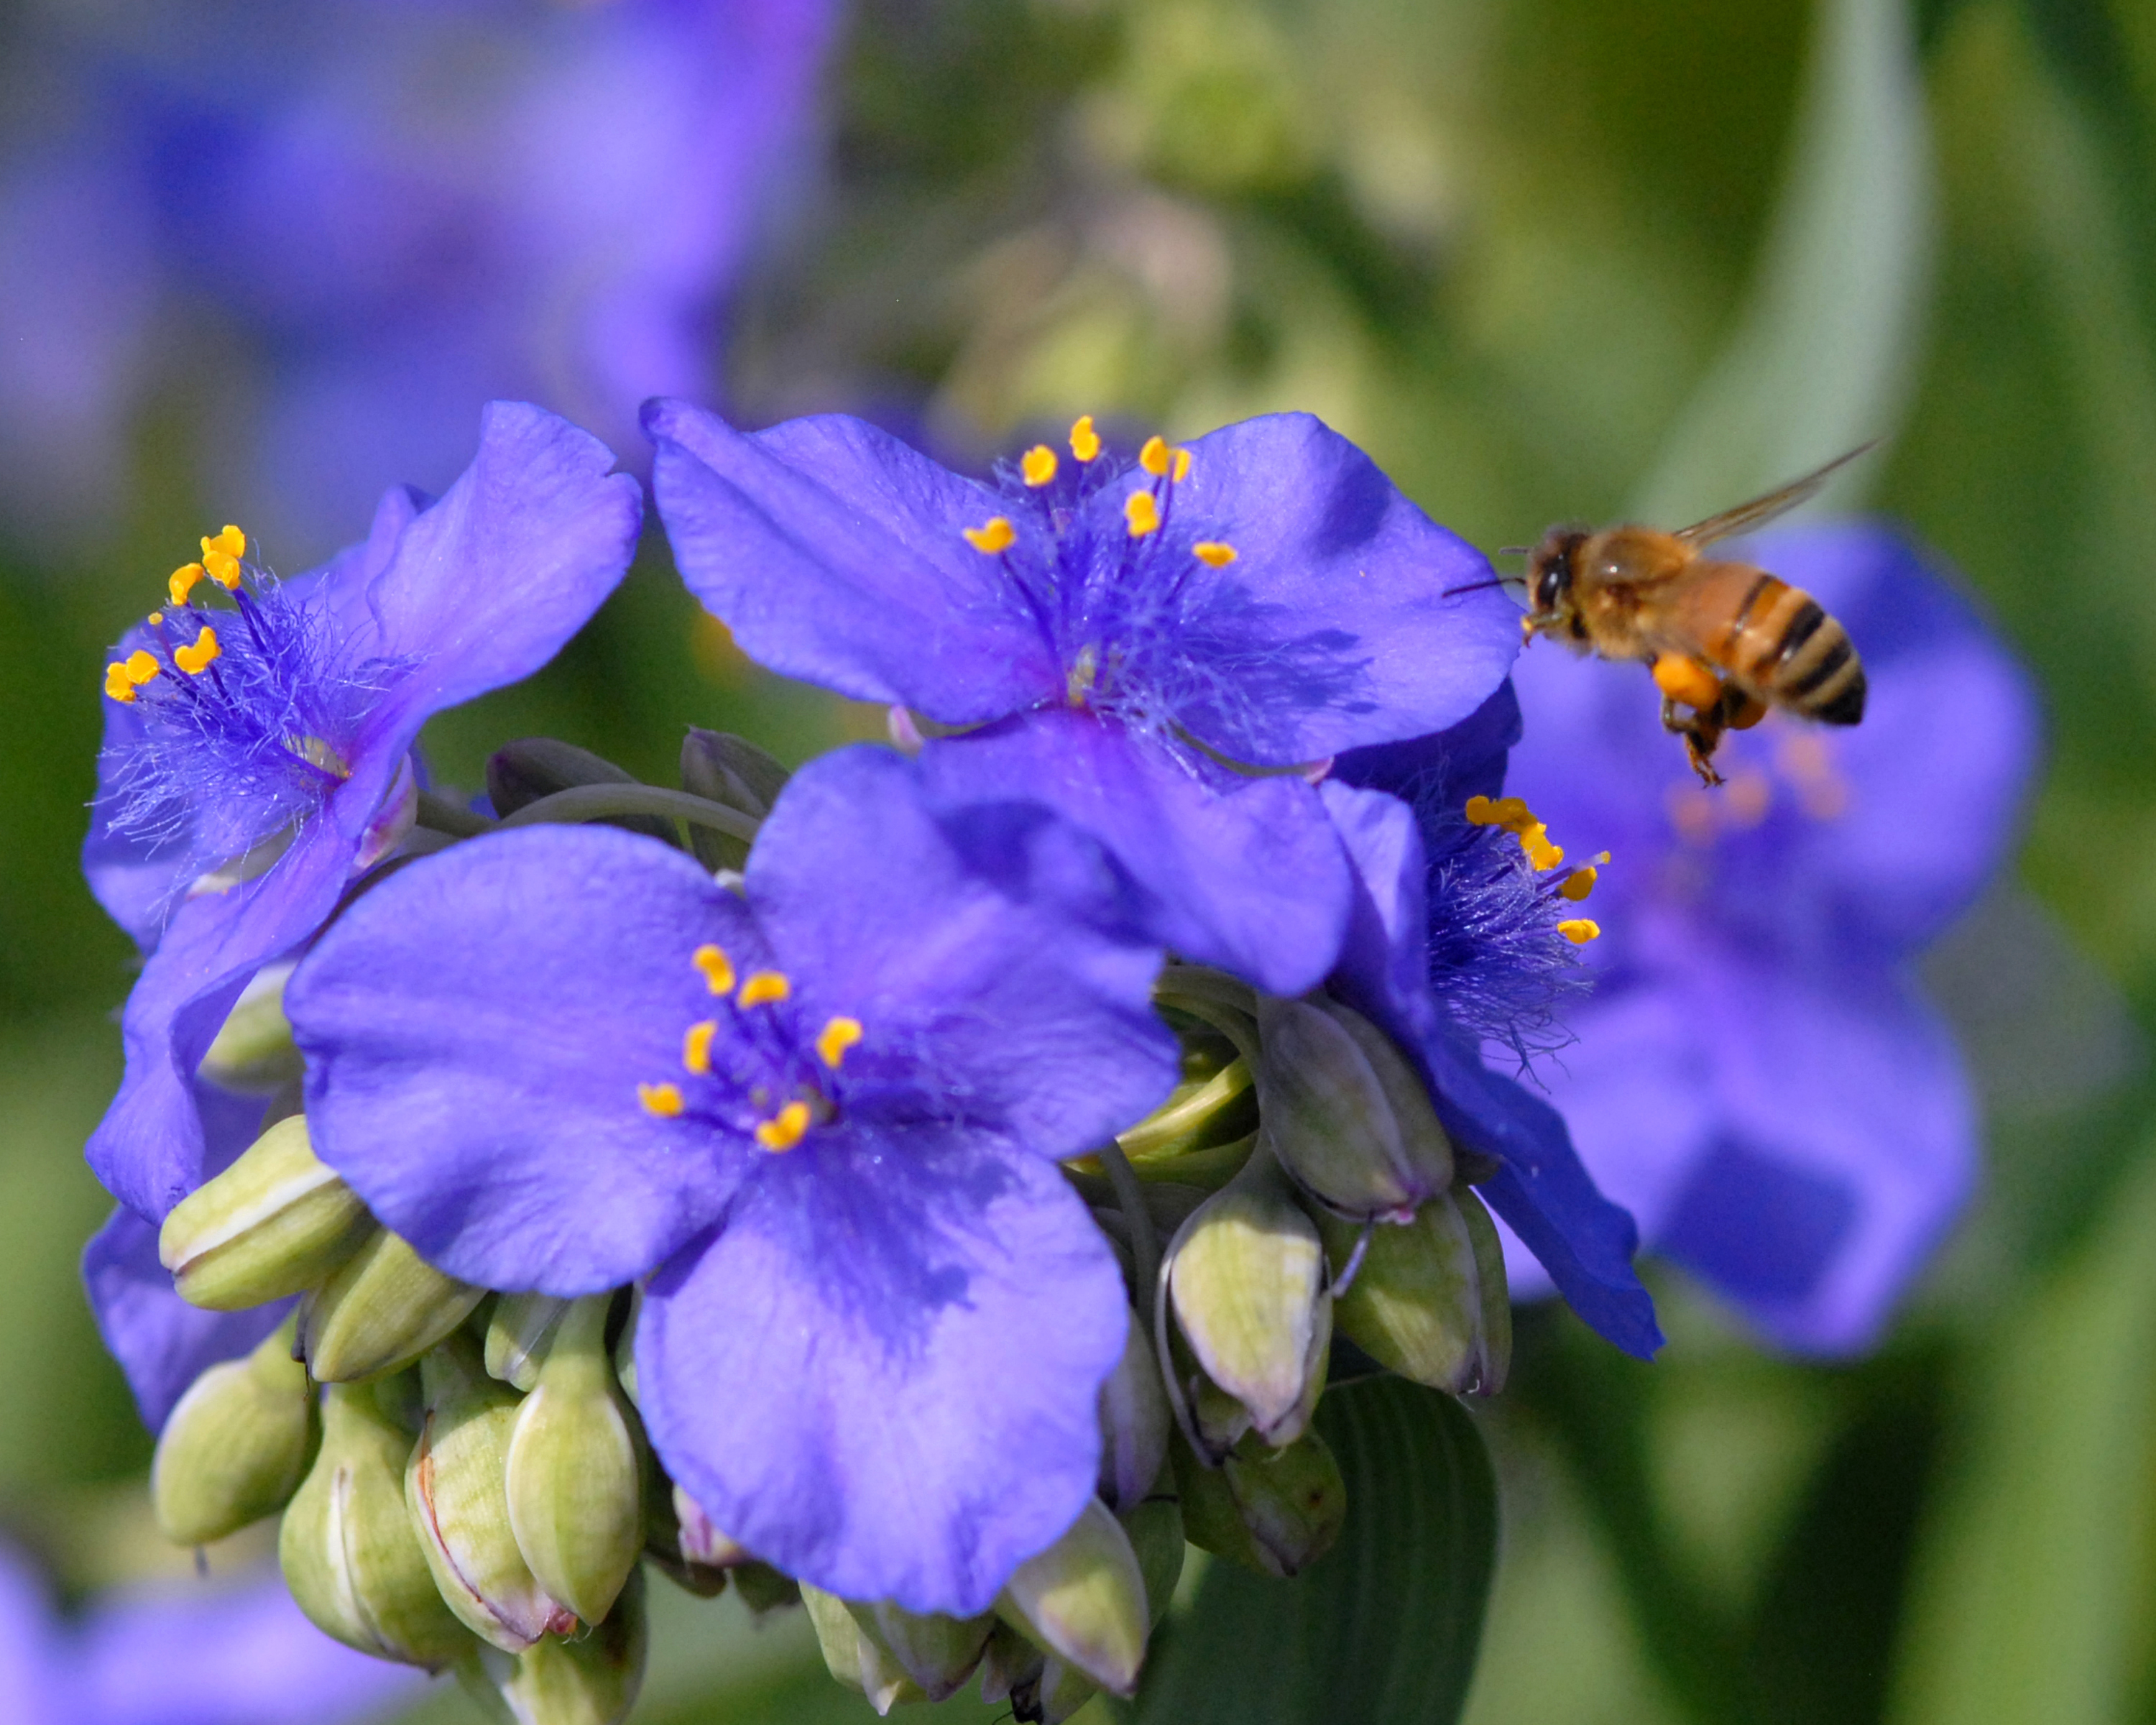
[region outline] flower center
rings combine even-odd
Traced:
[[[804,1048],[790,978],[779,970],[757,970],[740,978],[730,957],[716,943],[705,943],[694,949],[689,960],[718,1003],[720,1015],[692,1022],[683,1034],[680,1062],[683,1077],[636,1085],[638,1100],[647,1114],[665,1120],[689,1116],[747,1138],[775,1154],[793,1148],[813,1127],[836,1114],[835,1081],[847,1054],[865,1034],[859,1020],[844,1015],[829,1016]]]
[[[1463,811],[1470,825],[1500,828],[1518,838],[1527,862],[1538,875],[1548,875],[1563,863],[1565,851],[1548,839],[1546,825],[1536,819],[1523,799],[1512,796],[1495,800],[1479,795],[1469,798]],[[1598,878],[1599,867],[1611,860],[1607,851],[1561,876],[1543,883],[1550,893],[1570,903],[1582,903],[1589,896]],[[1589,918],[1560,919],[1555,925],[1557,932],[1574,945],[1584,945],[1600,936],[1600,926]]]

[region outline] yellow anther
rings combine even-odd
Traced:
[[[193,643],[176,649],[173,657],[180,670],[192,675],[198,675],[221,655],[221,649],[214,629],[205,624]]]
[[[819,1055],[828,1067],[834,1070],[839,1068],[844,1054],[863,1039],[863,1028],[858,1019],[840,1015],[830,1018],[815,1040],[815,1046]]]
[[[670,1081],[655,1084],[638,1083],[637,1092],[639,1101],[647,1112],[658,1118],[672,1118],[682,1113],[685,1105],[683,1096],[679,1087]]]
[[[1539,872],[1552,870],[1562,863],[1564,855],[1563,848],[1548,841],[1546,827],[1537,822],[1518,834],[1522,847],[1532,867]]]
[[[1533,823],[1533,818],[1522,798],[1506,798],[1494,800],[1486,796],[1477,795],[1469,798],[1463,809],[1467,821],[1475,825],[1497,825],[1516,832]]]
[[[705,977],[711,993],[716,996],[725,996],[732,991],[737,976],[734,968],[726,952],[718,945],[708,943],[698,946],[691,954],[691,963]]]
[[[1580,918],[1561,921],[1557,926],[1558,932],[1574,945],[1584,945],[1599,937],[1601,932],[1599,924],[1590,919]]]
[[[1000,553],[1014,543],[1017,536],[1014,526],[1008,518],[997,515],[980,527],[962,529],[962,536],[978,551],[988,556]]]
[[[237,559],[218,549],[211,549],[204,552],[203,565],[209,578],[228,590],[237,590],[241,582],[240,567]]]
[[[203,538],[200,544],[206,557],[214,549],[236,558],[245,557],[248,543],[246,535],[235,525],[227,524],[218,535]]]
[[[122,668],[129,681],[138,687],[146,684],[161,674],[162,668],[158,661],[148,651],[138,649],[129,655]]]
[[[1025,484],[1029,487],[1037,488],[1046,485],[1056,477],[1060,464],[1055,452],[1045,444],[1040,444],[1026,452],[1021,461],[1021,472]]]
[[[1223,542],[1197,542],[1193,547],[1194,554],[1208,565],[1215,568],[1224,567],[1237,560],[1238,553],[1231,545]]]
[[[789,998],[791,990],[790,980],[783,973],[773,970],[752,972],[742,983],[737,997],[738,1004],[743,1008],[783,1001]]]
[[[1139,462],[1144,470],[1156,476],[1166,476],[1171,464],[1171,451],[1163,438],[1157,434],[1147,439],[1140,449]]]
[[[146,617],[146,622],[152,627],[162,625],[165,619],[162,611],[153,611]]]
[[[1073,454],[1081,463],[1089,463],[1101,453],[1101,443],[1095,430],[1093,418],[1090,414],[1079,418],[1073,424],[1070,435],[1070,446]]]
[[[118,660],[109,664],[105,675],[104,691],[108,697],[123,704],[132,702],[136,697],[136,687],[128,676],[126,665]]]
[[[692,1024],[685,1034],[682,1046],[682,1063],[686,1070],[696,1076],[707,1076],[711,1070],[710,1050],[718,1028],[716,1021],[706,1020]]]
[[[1157,531],[1161,524],[1158,503],[1150,491],[1141,490],[1131,494],[1127,499],[1124,511],[1130,536],[1133,537],[1142,537]]]
[[[787,1103],[774,1118],[758,1123],[753,1131],[757,1141],[765,1148],[776,1153],[789,1150],[800,1142],[810,1123],[811,1111],[807,1102],[798,1099]]]
[[[1181,483],[1188,478],[1192,465],[1192,457],[1188,449],[1179,448],[1174,452],[1173,475],[1173,482]]]
[[[1573,871],[1557,888],[1560,896],[1573,902],[1583,901],[1589,896],[1598,879],[1598,867],[1610,861],[1609,852],[1604,851]]]
[[[192,588],[203,578],[205,572],[202,564],[191,562],[175,570],[168,578],[168,591],[171,603],[176,606],[186,604]]]

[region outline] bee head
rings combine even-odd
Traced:
[[[1580,529],[1558,528],[1551,530],[1529,557],[1527,581],[1532,614],[1538,618],[1562,616],[1569,608],[1576,554],[1589,535]]]

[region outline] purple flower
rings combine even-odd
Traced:
[[[2035,702],[2025,675],[1966,601],[1897,533],[1874,524],[1842,523],[1763,534],[1748,555],[1817,597],[1848,629],[1865,661],[1871,692],[1862,726],[1835,731],[1776,716],[1726,743],[1724,788],[1703,791],[1657,721],[1656,692],[1638,668],[1529,653],[1517,672],[1527,734],[1512,759],[1512,785],[1568,843],[1614,854],[1596,898],[1604,936],[1589,952],[1597,979],[1591,1000],[1568,1015],[1578,1042],[1540,1070],[1596,1179],[1639,1218],[1650,1244],[1707,1281],[1763,1334],[1792,1349],[1836,1355],[1866,1348],[1968,1196],[1978,1168],[1975,1106],[1950,1033],[1912,979],[1910,960],[1969,905],[2006,855],[2038,745]]]
[[[986,1607],[1014,1566],[1065,1530],[1095,1489],[1096,1390],[1121,1352],[1127,1300],[1111,1250],[1056,1165],[1142,1117],[1173,1084],[1175,1045],[1147,1004],[1159,952],[1127,940],[1127,888],[1093,845],[1034,804],[993,803],[938,813],[911,762],[865,747],[819,761],[792,780],[757,841],[739,897],[686,857],[649,839],[598,828],[510,833],[477,840],[403,871],[351,908],[295,973],[286,1004],[310,1069],[308,1111],[319,1152],[388,1224],[448,1272],[495,1288],[582,1295],[650,1275],[635,1343],[640,1409],[660,1458],[728,1535],[791,1573],[840,1594],[967,1614]]]
[[[638,489],[597,439],[526,404],[495,403],[484,415],[477,458],[439,502],[398,489],[382,499],[368,538],[316,572],[282,583],[242,561],[232,530],[205,542],[204,559],[173,576],[168,604],[122,641],[106,674],[107,732],[85,865],[94,891],[150,952],[122,1017],[128,1065],[120,1093],[88,1147],[92,1168],[116,1196],[146,1217],[160,1217],[202,1177],[204,1135],[192,1089],[197,1067],[241,988],[262,965],[292,952],[321,925],[352,877],[393,842],[414,787],[410,752],[423,722],[434,712],[524,676],[548,660],[613,588],[632,555],[641,511]],[[231,607],[203,602],[223,588]]]
[[[1307,414],[1269,415],[1214,432],[1180,451],[1153,439],[1134,465],[1104,450],[1087,419],[1074,428],[1068,456],[1040,445],[992,486],[957,475],[862,422],[840,415],[799,418],[752,435],[680,402],[649,408],[658,502],[685,579],[752,657],[863,700],[898,703],[972,734],[928,746],[923,762],[939,786],[1043,800],[1106,845],[1148,895],[1152,932],[1186,958],[1237,971],[1276,993],[1301,993],[1330,969],[1348,910],[1352,876],[1314,788],[1294,770],[1357,746],[1440,730],[1471,713],[1501,681],[1518,647],[1514,610],[1494,589],[1458,593],[1487,576],[1480,553],[1420,514],[1359,451]]]
[[[1509,832],[1464,818],[1470,798],[1492,797],[1504,784],[1507,748],[1519,738],[1519,711],[1508,684],[1461,724],[1442,734],[1345,756],[1321,792],[1357,869],[1355,903],[1331,993],[1385,1029],[1419,1065],[1440,1119],[1457,1147],[1494,1164],[1476,1188],[1584,1321],[1621,1349],[1649,1358],[1662,1342],[1650,1298],[1630,1267],[1639,1237],[1630,1216],[1604,1196],[1572,1146],[1563,1117],[1517,1081],[1486,1068],[1481,1049],[1492,1044],[1522,1050],[1548,1026],[1550,1002],[1572,982],[1573,943],[1558,928],[1571,910]]]
[[[234,1583],[159,1584],[101,1597],[77,1622],[62,1623],[28,1565],[0,1546],[0,1715],[14,1725],[327,1725],[381,1714],[413,1698],[424,1683],[418,1674],[341,1647],[306,1621],[274,1574]]]
[[[49,105],[73,123],[49,127],[0,192],[5,254],[43,261],[23,274],[25,340],[0,352],[0,437],[52,435],[39,406],[59,398],[73,461],[116,467],[125,416],[152,366],[128,375],[105,356],[156,355],[155,337],[215,328],[222,352],[237,346],[267,382],[265,397],[207,443],[218,484],[275,538],[321,543],[366,501],[352,475],[404,472],[439,485],[463,454],[454,429],[491,397],[539,398],[621,442],[647,395],[709,385],[723,304],[759,232],[782,207],[813,138],[812,87],[836,10],[827,0],[623,0],[591,8],[462,0],[413,7],[327,0],[276,15],[163,4],[41,29],[33,41]]]

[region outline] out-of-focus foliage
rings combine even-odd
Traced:
[[[1507,1522],[1473,1725],[1640,1721],[2077,1724],[2156,1717],[2155,1164],[2140,1037],[2156,999],[2156,8],[2119,0],[1686,0],[1628,7],[1590,0],[863,0],[829,74],[830,165],[738,309],[724,360],[737,409],[754,420],[822,407],[869,412],[973,461],[1082,411],[1183,435],[1256,410],[1309,408],[1365,444],[1424,508],[1487,547],[1640,504],[1703,513],[1741,489],[1881,434],[1865,501],[1902,516],[1960,567],[2046,683],[2053,753],[2020,871],[1933,961],[1990,1111],[1988,1195],[1884,1353],[1856,1368],[1805,1369],[1760,1356],[1673,1279],[1661,1286],[1672,1345],[1651,1368],[1599,1351],[1557,1311],[1523,1321],[1512,1393],[1486,1414]],[[112,1082],[127,949],[80,890],[73,859],[92,781],[100,653],[195,533],[226,518],[190,445],[187,403],[170,401],[140,424],[110,557],[87,567],[0,528],[0,1515],[80,1589],[162,1562],[140,1502],[148,1445],[72,1291],[74,1255],[103,1205],[76,1153]],[[597,624],[544,677],[439,721],[429,738],[438,775],[468,787],[501,738],[552,732],[662,778],[687,721],[775,738],[798,759],[879,721],[755,672],[695,610],[654,546]],[[821,1672],[804,1626],[667,1597],[643,1721],[673,1725],[865,1717]],[[470,1718],[448,1694],[415,1717]]]

